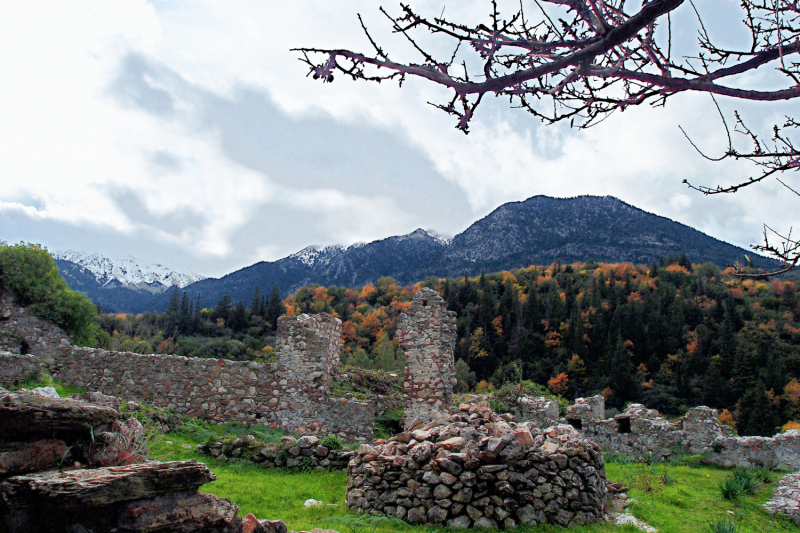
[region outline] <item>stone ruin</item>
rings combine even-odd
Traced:
[[[399,318],[396,336],[406,357],[406,363],[404,371],[405,419],[405,426],[412,424],[414,420],[428,421],[445,419],[449,414],[454,404],[453,387],[456,383],[454,364],[454,353],[456,338],[456,321],[454,312],[446,310],[445,302],[436,291],[429,288],[423,288],[414,294],[412,304]]]
[[[660,461],[677,454],[705,454],[705,462],[726,467],[734,466],[776,468],[795,470],[800,468],[800,431],[790,430],[772,437],[735,437],[729,427],[719,424],[717,410],[702,406],[689,409],[684,416],[672,421],[664,418],[655,410],[649,409],[640,404],[631,404],[626,407],[626,411],[606,420],[604,400],[601,395],[588,398],[579,398],[568,408],[565,418],[559,418],[557,406],[553,407],[554,402],[541,398],[522,397],[518,401],[517,418],[540,427],[546,427],[560,422],[569,424],[578,430],[582,435],[598,444],[604,451],[628,454],[636,460],[655,459]]]
[[[390,439],[362,445],[348,467],[347,506],[361,513],[382,514],[402,519],[412,524],[440,524],[455,528],[513,528],[518,525],[555,524],[566,526],[595,522],[602,519],[607,501],[607,491],[603,457],[598,446],[580,436],[572,426],[560,425],[541,430],[528,423],[515,424],[512,415],[494,415],[486,402],[471,405],[463,404],[455,414],[403,432]]]
[[[132,447],[123,444],[141,428],[135,418],[122,422],[115,408],[72,399],[46,397],[28,392],[12,393],[0,388],[0,529],[12,533],[62,533],[114,531],[132,533],[160,531],[179,531],[185,533],[286,533],[283,522],[259,521],[252,515],[243,520],[237,516],[238,507],[229,500],[198,492],[199,487],[215,479],[214,475],[204,464],[193,461],[157,462],[148,460],[139,453],[127,453]],[[95,394],[87,396],[114,406],[109,397]]]
[[[33,354],[44,360],[51,360],[71,348],[71,339],[62,329],[43,319],[36,316],[27,309],[15,304],[12,294],[7,291],[0,291],[0,352],[6,352],[23,355],[28,354]],[[23,380],[29,376],[23,376]]]
[[[213,442],[198,445],[197,449],[199,453],[213,456],[221,460],[234,458],[248,460],[268,468],[281,467],[296,469],[337,469],[342,470],[346,468],[349,462],[356,454],[352,451],[332,448],[324,445],[324,441],[315,436],[303,436],[297,439],[291,436],[282,437],[280,443],[272,443],[260,447],[253,435],[244,435],[228,443],[220,442]]]

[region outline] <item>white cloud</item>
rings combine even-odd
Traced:
[[[480,110],[468,137],[453,129],[454,121],[426,103],[446,101],[447,90],[411,79],[405,85],[354,83],[341,78],[324,85],[305,77],[306,69],[288,49],[298,46],[337,46],[368,50],[355,14],[360,12],[381,43],[401,58],[412,58],[407,45],[391,34],[375,3],[368,0],[285,2],[236,1],[148,2],[141,0],[51,1],[6,3],[0,9],[0,63],[7,83],[0,84],[0,208],[76,227],[89,224],[138,239],[132,254],[163,253],[164,246],[216,273],[260,259],[275,259],[310,244],[353,243],[429,226],[452,235],[502,203],[536,195],[608,194],[741,245],[758,240],[762,220],[781,228],[794,223],[793,211],[773,208],[786,202],[786,190],[772,183],[732,197],[709,198],[687,191],[681,180],[710,184],[746,178],[752,170],[741,165],[708,163],[693,150],[677,128],[682,124],[707,149],[719,152],[726,144],[709,98],[697,95],[676,96],[665,109],[637,108],[614,116],[595,129],[580,132],[561,126],[545,127],[520,111],[507,110],[507,103],[490,99]],[[307,175],[294,177],[286,170],[291,161],[272,166],[257,156],[273,147],[252,144],[244,156],[235,150],[253,139],[233,139],[223,126],[224,113],[263,110],[241,102],[242,89],[264,93],[295,121],[282,139]],[[344,150],[331,150],[325,140],[308,134],[315,120],[328,124],[333,116],[355,141],[380,134],[388,154],[383,162]],[[455,196],[443,183],[448,182],[463,190],[470,210],[417,208],[399,190],[398,180],[414,150],[418,155],[407,186],[422,195],[429,182],[432,196]],[[488,2],[475,0],[446,6],[448,16],[476,21],[488,13]],[[749,107],[762,129],[781,118],[785,105]],[[125,82],[126,59],[140,58],[148,68]],[[439,14],[443,2],[414,2],[419,10]],[[404,143],[404,160],[391,160],[391,149]],[[307,161],[316,154],[329,160],[317,170]],[[142,234],[153,240],[152,250],[142,249]]]

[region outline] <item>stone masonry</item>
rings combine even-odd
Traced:
[[[23,355],[6,352],[0,352],[0,387],[15,387],[34,375],[41,371],[41,364],[38,357],[31,355]]]
[[[454,366],[454,352],[456,337],[456,321],[454,312],[446,310],[444,301],[437,292],[429,288],[423,288],[414,295],[412,305],[399,317],[397,335],[407,360],[404,373],[405,421],[406,427],[416,419],[426,422],[447,417],[454,404],[453,387],[456,382]]]
[[[570,425],[558,425],[542,431],[528,423],[516,424],[510,415],[495,415],[485,401],[474,405],[463,404],[458,411],[445,420],[433,421],[422,427],[413,427],[385,442],[377,439],[372,445],[362,444],[355,458],[349,463],[346,505],[360,513],[381,514],[402,519],[411,524],[439,524],[461,529],[513,528],[519,525],[555,524],[570,526],[601,521],[607,502],[607,490],[603,457],[596,444],[582,437]]]
[[[44,360],[51,360],[56,356],[70,349],[71,339],[63,330],[47,321],[36,316],[28,309],[15,304],[12,294],[7,291],[0,291],[0,350],[18,354],[34,354]]]
[[[68,352],[57,355],[49,367],[53,376],[77,386],[128,399],[135,399],[184,415],[217,422],[240,421],[250,425],[260,424],[302,434],[335,435],[344,441],[363,440],[372,436],[374,414],[370,405],[346,398],[329,398],[330,382],[337,365],[341,322],[328,314],[280,317],[277,344],[278,363],[263,363],[187,357],[159,354],[146,355],[75,347]]]

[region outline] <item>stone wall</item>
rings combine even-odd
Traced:
[[[23,355],[6,352],[0,352],[0,387],[5,387],[10,388],[18,385],[33,375],[41,372],[41,364],[38,357],[31,355]]]
[[[759,437],[755,436],[743,437],[725,436],[715,439],[712,445],[713,453],[708,456],[707,462],[725,467],[732,467],[736,466],[751,467],[775,468],[794,471],[800,469],[800,430],[789,430],[784,433],[769,437]]]
[[[459,411],[444,421],[434,421],[422,427],[398,434],[387,442],[377,440],[371,445],[363,444],[348,467],[347,506],[361,513],[381,514],[402,519],[412,524],[442,524],[451,527],[481,529],[550,523],[568,526],[601,521],[607,500],[607,491],[603,458],[598,447],[565,424],[542,431],[527,424],[514,424],[511,415],[494,415],[486,402],[475,405],[463,404]]]
[[[345,441],[362,440],[372,437],[374,413],[370,405],[347,398],[329,398],[329,383],[338,364],[338,347],[341,323],[338,319],[324,315],[280,317],[277,344],[278,363],[267,364],[254,362],[185,357],[159,354],[146,355],[76,347],[57,356],[49,366],[54,377],[77,386],[128,399],[135,399],[184,415],[217,422],[240,421],[250,425],[261,424],[303,434],[334,435]]]
[[[272,443],[265,445],[260,445],[252,435],[245,435],[228,442],[213,442],[197,445],[198,453],[210,455],[218,459],[231,461],[246,460],[256,463],[268,468],[283,467],[301,470],[318,469],[342,470],[347,467],[348,463],[356,454],[352,451],[339,449],[324,440],[314,436],[303,436],[298,439],[290,436],[282,437],[280,443]]]
[[[49,361],[59,354],[70,350],[71,338],[60,328],[36,316],[28,309],[15,304],[12,294],[7,291],[0,291],[0,350],[18,354],[34,354],[43,360]]]
[[[404,372],[405,422],[407,426],[417,419],[427,422],[433,420],[446,418],[454,404],[453,387],[456,382],[454,366],[454,352],[456,337],[456,321],[454,312],[446,310],[444,301],[435,290],[424,288],[414,294],[412,305],[400,316],[396,334],[407,360]]]

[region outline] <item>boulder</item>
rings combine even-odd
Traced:
[[[51,468],[64,459],[68,449],[64,441],[56,439],[44,439],[32,442],[0,444],[0,478],[8,476],[40,471]]]
[[[79,400],[96,405],[101,406],[108,407],[117,411],[120,409],[120,402],[117,397],[103,394],[99,392],[88,392],[80,394],[76,394],[71,397],[74,399]]]
[[[7,442],[14,442],[35,440],[43,438],[57,438],[69,442],[81,438],[90,439],[92,431],[98,432],[108,428],[119,417],[119,413],[112,408],[99,406],[73,399],[44,397],[30,393],[21,392],[0,395],[0,440]]]

